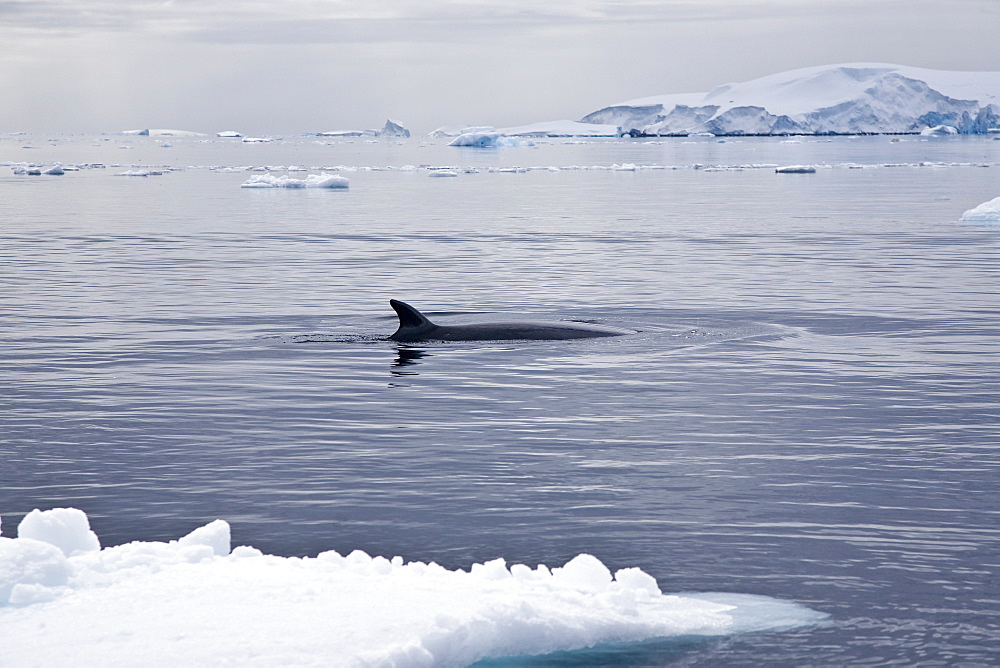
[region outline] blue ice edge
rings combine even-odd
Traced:
[[[757,595],[716,592],[678,592],[673,595],[735,607],[729,613],[733,624],[725,630],[717,633],[691,633],[650,638],[641,641],[601,642],[590,647],[535,655],[519,655],[483,659],[472,664],[468,668],[516,668],[551,667],[580,668],[594,666],[635,666],[647,662],[654,656],[657,663],[668,662],[705,647],[722,638],[754,633],[789,631],[829,623],[830,615],[790,601]]]

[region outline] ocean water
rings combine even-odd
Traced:
[[[0,137],[0,162],[105,163],[58,176],[26,176],[0,166],[0,511],[6,536],[32,508],[83,508],[105,544],[171,539],[218,517],[231,522],[234,541],[286,556],[355,549],[458,567],[503,556],[510,563],[559,564],[584,551],[614,568],[641,566],[668,592],[732,592],[793,600],[831,615],[829,623],[797,630],[702,640],[672,638],[484,665],[995,665],[1000,658],[1000,252],[1000,225],[960,223],[961,212],[1000,195],[1000,143],[986,138],[864,138],[547,142],[496,150],[455,149],[441,142],[290,139],[257,146],[212,139],[30,136]],[[593,321],[633,330],[632,336],[576,341],[395,344],[389,298],[404,299],[442,323],[508,318]],[[351,189],[240,189],[250,166],[299,166],[348,176]],[[775,165],[816,164],[816,174],[775,174]],[[428,178],[428,167],[459,167],[458,178]],[[115,176],[138,166],[164,170],[150,177]]]

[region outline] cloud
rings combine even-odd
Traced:
[[[931,0],[571,0],[549,3],[521,0],[139,0],[0,0],[0,116],[6,126],[73,131],[145,126],[202,129],[232,126],[261,133],[380,126],[386,115],[399,116],[415,130],[450,123],[515,125],[548,118],[575,118],[616,101],[672,92],[692,92],[798,67],[855,61],[880,61],[943,69],[1000,69],[1000,43],[991,35],[1000,4],[993,0],[956,0],[943,15]]]
[[[794,14],[841,11],[864,6],[861,0],[840,0],[824,3],[804,3],[799,0],[745,0],[739,3],[719,0],[564,0],[558,3],[540,3],[535,0],[367,0],[363,3],[345,0],[135,0],[125,3],[115,0],[0,0],[0,33],[68,34],[106,32],[185,37],[190,40],[226,43],[327,43],[408,40],[413,42],[474,39],[484,33],[539,30],[621,22],[661,23],[724,21],[784,17]]]

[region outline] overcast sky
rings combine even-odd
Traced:
[[[954,70],[1000,70],[1000,0],[530,0],[0,0],[0,131],[99,132],[155,127],[214,132],[228,128],[250,134],[286,133],[379,127],[391,116],[421,135],[441,125],[482,124],[505,126],[580,116],[611,103],[649,95],[706,91],[715,86],[805,66],[865,61]]]

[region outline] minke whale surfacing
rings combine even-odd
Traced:
[[[399,327],[389,338],[401,342],[408,342],[428,340],[461,341],[532,340],[561,340],[617,336],[634,332],[607,326],[569,322],[496,322],[456,325],[437,325],[410,305],[391,298],[390,304],[399,317]]]

